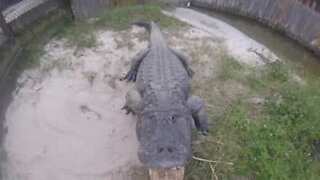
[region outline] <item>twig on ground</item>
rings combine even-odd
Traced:
[[[207,140],[211,142],[218,143],[216,144],[224,145],[222,142],[215,140],[209,136],[208,136]]]
[[[212,173],[212,177],[213,175],[215,179],[218,180],[218,178],[216,174],[213,166],[212,167],[212,163],[209,163]],[[217,164],[217,163],[216,162],[216,164]],[[213,180],[213,177],[212,178]]]
[[[200,161],[212,163],[222,163],[230,165],[234,165],[234,163],[230,162],[217,161],[213,160],[209,160],[200,158],[193,156],[191,157],[194,159]]]
[[[224,154],[221,154],[223,155],[219,158],[218,162],[222,162],[221,161],[224,156]],[[215,163],[215,164],[213,168],[214,172],[216,167],[217,167],[218,163]],[[216,180],[218,180],[218,177],[216,175]],[[210,162],[210,164],[211,164],[211,163]]]

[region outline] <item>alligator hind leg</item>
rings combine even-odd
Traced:
[[[195,121],[195,124],[198,130],[199,130],[205,134],[206,134],[209,132],[208,123],[207,125],[206,115],[205,111],[204,102],[199,96],[193,95],[189,97],[187,101],[187,104],[190,109],[192,114]]]
[[[135,82],[136,80],[137,75],[139,68],[140,65],[143,60],[149,52],[149,49],[142,51],[139,53],[137,55],[133,60],[131,66],[130,70],[129,71],[126,75],[126,76],[120,79],[121,81],[123,80],[127,80],[128,82],[132,81]]]
[[[175,49],[171,48],[171,50],[178,58],[181,62],[185,68],[187,72],[190,77],[193,77],[194,73],[194,71],[189,67],[188,63],[188,59],[184,54],[179,51]]]
[[[126,96],[126,105],[121,109],[126,110],[126,114],[128,114],[132,113],[133,115],[137,114],[139,106],[139,104],[141,100],[141,96],[139,92],[135,90],[132,90],[128,92]]]

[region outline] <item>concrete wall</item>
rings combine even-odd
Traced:
[[[71,0],[71,5],[75,18],[78,20],[95,16],[98,13],[110,6],[112,6],[115,4],[115,0]]]
[[[0,146],[2,143],[4,133],[5,135],[5,130],[3,127],[3,122],[5,118],[5,114],[8,106],[11,101],[11,96],[16,86],[17,79],[22,69],[25,69],[25,61],[32,55],[30,50],[29,45],[35,39],[42,44],[44,44],[54,37],[59,29],[65,26],[69,21],[65,18],[67,13],[58,9],[55,11],[50,11],[51,13],[47,16],[43,17],[43,14],[35,14],[37,15],[41,15],[41,18],[36,20],[39,23],[34,23],[26,28],[29,30],[21,32],[18,37],[14,39],[9,39],[0,45]],[[29,16],[32,20],[34,16]],[[1,174],[0,175],[0,179],[2,179]]]
[[[320,56],[320,13],[315,10],[315,9],[308,6],[297,0],[193,0],[192,5],[196,6],[221,10],[255,19],[258,21],[268,25],[283,32],[287,35],[296,40],[305,46],[313,50],[316,54]]]
[[[188,2],[192,1],[190,0],[145,0],[145,2],[149,2],[151,1],[161,4],[173,5],[178,6],[186,6]]]
[[[10,20],[9,25],[14,33],[17,34],[25,30],[26,29],[40,18],[48,16],[51,12],[56,11],[56,10],[65,6],[67,6],[66,5],[63,0],[46,0],[42,3],[28,11],[17,17],[12,20]]]
[[[190,0],[71,0],[71,4],[73,12],[77,20],[93,17],[100,12],[104,10],[108,7],[116,5],[122,5],[126,3],[143,4],[148,3],[152,3],[168,5],[181,6],[186,6],[189,1],[190,3]]]

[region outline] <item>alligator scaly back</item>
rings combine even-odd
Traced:
[[[194,125],[201,131],[205,133],[208,131],[203,101],[198,96],[190,95],[190,82],[193,72],[188,65],[186,56],[174,49],[168,46],[162,34],[160,28],[152,21],[150,23],[138,22],[133,24],[144,27],[150,32],[149,48],[137,55],[134,59],[130,70],[122,80],[126,80],[136,82],[137,89],[129,92],[126,98],[127,102],[124,108],[129,113],[131,112],[138,116],[137,128],[137,135],[140,143],[139,154],[139,158],[142,163],[150,169],[184,167],[191,156],[192,133]]]

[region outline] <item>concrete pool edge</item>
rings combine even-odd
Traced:
[[[55,27],[62,26],[67,23],[65,19],[65,12],[58,10],[59,11],[54,11],[43,18],[45,19],[44,23],[36,24],[32,25],[29,30],[22,32],[15,40],[11,39],[6,40],[0,47],[0,54],[1,52],[0,61],[0,100],[1,98],[0,107],[0,144],[2,145],[4,135],[6,134],[6,129],[4,129],[3,124],[5,117],[5,113],[10,102],[12,98],[11,95],[16,87],[16,81],[21,71],[25,68],[25,64],[27,59],[30,55],[30,45],[36,40],[41,41],[41,43],[45,43],[55,36],[55,35],[59,29],[52,28],[50,27]]]
[[[307,6],[296,0],[292,1],[288,0],[276,0],[278,1],[270,0],[265,1],[249,0],[231,0],[227,1],[223,0],[192,0],[192,6],[209,9],[219,10],[233,14],[243,16],[247,18],[253,19],[274,29],[284,33],[291,38],[297,41],[304,46],[312,50],[320,58],[320,24],[315,22],[320,22],[320,13],[313,10]]]

